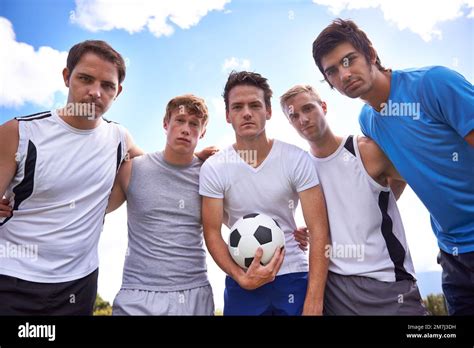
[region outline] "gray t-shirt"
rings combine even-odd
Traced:
[[[127,192],[128,232],[128,248],[124,267],[122,288],[156,291],[179,291],[208,285],[206,262],[206,255],[203,244],[201,217],[201,198],[199,194],[199,174],[202,162],[195,157],[189,166],[176,166],[165,162],[162,152],[156,152],[133,159],[131,176]]]

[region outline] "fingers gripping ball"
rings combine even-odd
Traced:
[[[263,255],[261,261],[261,265],[266,265],[271,259],[277,249],[285,245],[285,238],[284,233],[281,229],[277,221],[266,215],[258,213],[253,213],[244,216],[237,220],[230,230],[228,243],[229,253],[237,264],[246,270],[252,262],[258,247],[263,248]]]

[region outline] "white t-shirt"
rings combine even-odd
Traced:
[[[252,213],[263,213],[275,219],[279,224],[285,234],[286,252],[283,264],[278,273],[280,275],[291,273],[308,271],[308,257],[299,247],[293,235],[296,225],[294,218],[295,211],[299,202],[298,193],[318,185],[319,183],[314,165],[308,153],[297,147],[274,139],[272,147],[266,158],[257,168],[253,168],[241,158],[232,145],[208,159],[201,168],[199,193],[203,196],[215,198],[220,198],[224,200],[224,224],[230,227],[242,216]]]
[[[104,220],[106,207],[118,168],[126,153],[126,130],[118,124],[102,120],[96,128],[88,130],[82,130],[71,127],[53,111],[19,118],[19,143],[17,155],[17,171],[5,194],[14,208],[12,217],[0,219],[0,273],[29,281],[49,283],[64,282],[79,279],[93,272],[98,266],[98,243]]]

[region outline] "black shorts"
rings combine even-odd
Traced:
[[[9,276],[4,275],[0,275],[0,315],[92,315],[97,292],[98,268],[94,272],[80,279],[66,282],[56,283],[46,283],[32,282]]]

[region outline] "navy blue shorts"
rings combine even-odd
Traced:
[[[459,254],[455,256],[447,253],[441,250],[438,256],[438,262],[443,269],[442,278],[442,288],[446,299],[449,315],[474,315],[474,252]]]
[[[237,282],[227,275],[226,279],[226,286],[224,294],[224,315],[290,315],[292,316],[301,315],[303,308],[307,288],[308,272],[298,272],[277,276],[273,282],[265,284],[259,288],[252,290],[246,290],[240,287]]]

